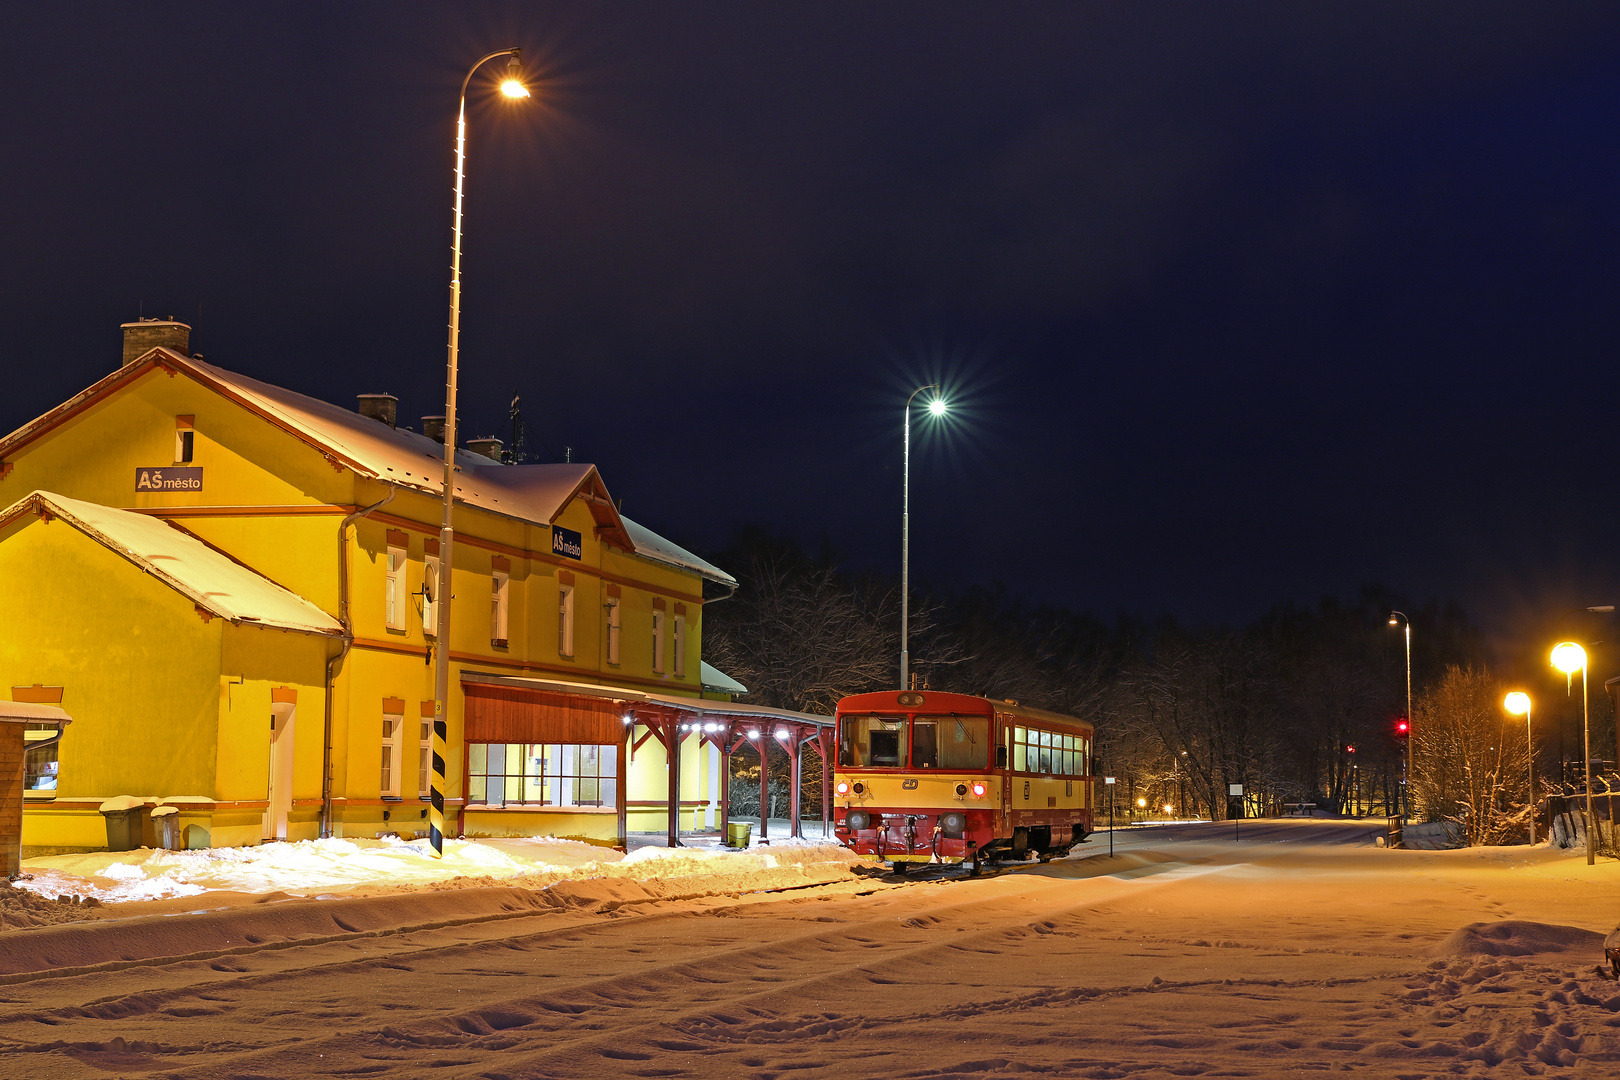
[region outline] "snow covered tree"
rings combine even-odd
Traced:
[[[1414,702],[1411,788],[1419,817],[1427,821],[1452,821],[1460,826],[1469,845],[1486,845],[1513,842],[1524,835],[1527,816],[1528,752],[1517,726],[1509,730],[1497,681],[1487,668],[1452,666]]]

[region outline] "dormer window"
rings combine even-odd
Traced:
[[[174,459],[176,464],[191,463],[194,459],[194,417],[190,415],[176,417],[176,434]]]

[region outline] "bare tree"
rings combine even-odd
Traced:
[[[1451,666],[1435,685],[1421,693],[1415,702],[1412,787],[1416,807],[1425,820],[1457,822],[1470,845],[1498,844],[1516,840],[1524,834],[1527,814],[1527,748],[1507,728],[1498,683],[1487,668]]]

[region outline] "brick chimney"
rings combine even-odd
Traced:
[[[384,393],[358,395],[357,412],[385,424],[392,429],[396,427],[398,399],[393,395]]]
[[[500,462],[503,443],[501,439],[493,437],[483,437],[466,440],[465,446],[470,452],[487,457],[497,462]]]
[[[445,416],[441,415],[427,416],[422,417],[422,431],[425,436],[440,444],[444,442],[445,428]]]
[[[176,321],[172,318],[165,320],[143,318],[135,322],[121,324],[123,335],[122,365],[127,365],[151,349],[160,346],[186,356],[190,356],[189,339],[191,328],[188,324]]]

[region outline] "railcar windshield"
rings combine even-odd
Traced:
[[[928,768],[978,770],[988,768],[990,739],[990,719],[985,716],[917,716],[913,722],[912,745],[912,768]]]
[[[903,717],[872,715],[845,715],[839,719],[839,763],[851,767],[903,767],[908,758],[907,724]]]

